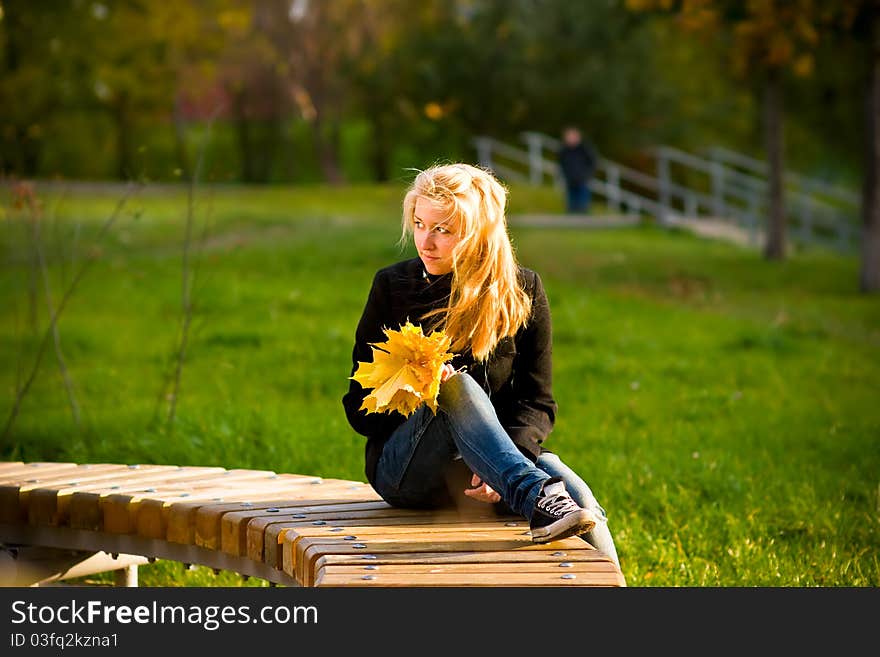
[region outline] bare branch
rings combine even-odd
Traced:
[[[195,169],[189,181],[186,224],[182,260],[182,317],[178,345],[174,359],[173,372],[171,376],[171,390],[167,396],[170,405],[166,423],[169,432],[173,432],[185,358],[189,344],[191,326],[193,319],[193,280],[198,270],[199,260],[192,261],[193,234],[195,221],[195,198],[196,186],[201,175],[213,122],[220,108],[216,108],[210,118],[200,147]],[[203,244],[207,231],[203,230],[201,240]]]
[[[23,400],[35,379],[50,339],[54,334],[54,328],[59,316],[66,306],[81,280],[91,267],[96,258],[87,258],[74,276],[70,284],[63,293],[58,305],[50,316],[49,325],[43,335],[31,370],[23,385],[17,390],[13,405],[2,432],[2,438],[6,440],[18,415]],[[111,214],[102,226],[98,233],[97,242],[101,241],[118,219],[128,200],[135,190],[140,189],[141,184],[132,184],[117,204]]]
[[[71,408],[74,421],[78,429],[81,427],[81,412],[73,388],[73,384],[69,374],[61,347],[60,335],[57,320],[51,324],[51,328],[56,358]],[[53,316],[53,307],[50,281],[44,253],[40,228],[40,217],[32,208],[32,240],[44,286],[44,292],[49,316]]]

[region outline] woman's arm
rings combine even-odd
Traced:
[[[513,365],[513,407],[504,424],[509,435],[520,450],[534,461],[541,453],[541,444],[553,428],[557,409],[552,390],[552,326],[549,304],[540,276],[534,272],[531,284],[532,311],[530,319],[516,343],[517,351]]]
[[[373,362],[373,354],[370,343],[384,342],[385,338],[383,331],[390,317],[390,298],[391,292],[387,274],[380,270],[374,277],[367,301],[357,327],[352,355],[352,363],[351,376],[356,372],[359,362]],[[388,435],[400,424],[403,417],[395,413],[374,413],[368,414],[360,408],[369,391],[354,380],[350,380],[349,389],[342,399],[347,419],[354,430],[358,433],[369,437]]]

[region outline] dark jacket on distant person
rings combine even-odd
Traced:
[[[559,151],[558,158],[563,177],[569,186],[578,186],[586,184],[592,177],[595,169],[596,161],[594,150],[589,143],[582,141],[574,145],[563,145]]]
[[[502,339],[485,362],[476,362],[469,351],[454,358],[452,364],[457,370],[464,366],[488,394],[502,426],[523,454],[533,462],[544,450],[541,444],[553,428],[557,409],[552,393],[552,333],[549,306],[540,277],[533,271],[520,267],[520,283],[533,302],[530,320],[511,338]],[[408,320],[421,325],[426,334],[438,325],[438,319],[421,320],[424,314],[433,309],[446,307],[449,299],[452,274],[437,276],[427,274],[420,259],[415,258],[381,269],[375,274],[369,296],[357,327],[352,357],[352,376],[361,362],[373,362],[370,344],[386,341],[382,328],[397,330]],[[384,445],[393,432],[406,418],[398,412],[368,414],[359,408],[369,391],[352,379],[342,401],[348,421],[355,431],[367,437],[365,452],[365,473],[369,482],[374,484],[376,465]]]

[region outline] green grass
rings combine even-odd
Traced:
[[[543,275],[554,317],[555,392],[560,409],[556,428],[547,443],[586,479],[606,509],[629,586],[880,586],[880,396],[880,299],[857,294],[858,261],[818,251],[798,252],[784,263],[767,263],[756,252],[649,227],[603,231],[517,228],[512,232],[521,262]],[[413,253],[396,247],[402,186],[200,189],[194,218],[206,242],[196,254],[195,317],[172,437],[162,423],[168,404],[156,402],[173,352],[181,314],[181,252],[187,195],[149,188],[132,199],[98,252],[91,249],[97,228],[122,195],[118,190],[84,193],[71,189],[46,199],[42,230],[55,300],[89,252],[99,253],[62,315],[59,328],[63,351],[83,414],[83,427],[76,428],[52,349],[47,353],[10,436],[0,447],[0,459],[162,463],[254,468],[363,480],[363,439],[350,430],[342,412],[354,330],[375,269]],[[18,382],[29,370],[46,321],[45,298],[28,294],[32,276],[21,212],[3,198],[0,342],[0,419],[7,419]],[[162,561],[141,569],[142,584],[240,585],[239,576]],[[512,188],[512,212],[558,211],[560,200],[552,189]]]

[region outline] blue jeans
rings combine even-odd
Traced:
[[[468,373],[458,373],[441,385],[436,416],[424,404],[394,431],[385,445],[377,465],[375,487],[378,494],[391,505],[410,508],[440,508],[448,506],[485,507],[484,503],[474,501],[463,494],[464,488],[471,487],[470,478],[473,472],[498,493],[509,510],[530,520],[536,499],[544,482],[552,476],[561,476],[569,493],[578,504],[593,511],[598,524],[582,538],[618,563],[617,553],[607,523],[605,511],[598,503],[586,483],[554,454],[545,451],[534,464],[520,452],[501,425],[489,398],[479,384]]]
[[[566,196],[567,212],[572,213],[584,213],[588,212],[591,199],[591,192],[586,182],[581,184],[566,184]]]

